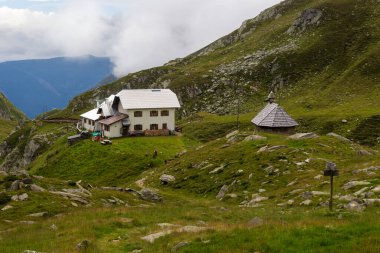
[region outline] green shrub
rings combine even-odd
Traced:
[[[0,204],[4,204],[9,202],[11,199],[11,197],[5,193],[4,192],[0,192]]]

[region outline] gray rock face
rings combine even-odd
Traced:
[[[344,142],[351,143],[351,140],[348,139],[338,134],[334,133],[328,133],[327,136],[333,137],[340,140]]]
[[[308,206],[312,204],[312,200],[308,199],[300,203],[300,205]]]
[[[20,189],[21,188],[20,185],[21,181],[19,180],[15,180],[8,189],[10,191],[16,191]]]
[[[46,191],[45,189],[35,184],[31,184],[33,185],[30,185],[30,190],[34,192],[42,192]]]
[[[297,133],[288,137],[290,139],[298,140],[303,139],[307,139],[316,138],[320,137],[316,134],[311,132],[309,133]]]
[[[154,202],[158,202],[162,201],[162,198],[157,193],[150,189],[145,188],[138,192],[141,199],[142,198],[144,200]]]
[[[266,140],[267,138],[268,137],[264,137],[259,135],[252,135],[248,136],[243,140],[247,142],[250,141],[255,141]]]
[[[346,190],[350,189],[354,187],[359,186],[369,185],[370,183],[366,181],[351,181],[343,185],[343,189]]]
[[[164,185],[175,181],[175,177],[171,175],[165,174],[161,175],[160,178],[161,184],[165,184]]]
[[[221,189],[219,191],[216,197],[216,198],[220,200],[223,199],[223,198],[228,191],[229,189],[228,185],[223,185]]]
[[[171,252],[176,252],[181,248],[188,245],[188,242],[181,242],[172,247]]]
[[[350,211],[352,211],[359,212],[364,210],[364,207],[359,204],[356,200],[353,200],[351,201],[346,205],[345,206],[346,209]]]
[[[302,12],[300,16],[296,19],[292,25],[287,31],[288,34],[293,34],[300,33],[304,32],[307,28],[308,27],[313,25],[317,25],[319,24],[323,14],[321,10],[315,9],[307,9]]]

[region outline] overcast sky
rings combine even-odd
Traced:
[[[46,58],[60,56],[79,56],[91,54],[97,56],[109,56],[115,65],[114,73],[119,76],[135,71],[163,64],[172,59],[185,56],[203,47],[239,27],[244,20],[254,17],[263,10],[281,1],[279,0],[0,0],[0,62],[11,60],[38,58]]]

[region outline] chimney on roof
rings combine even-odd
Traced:
[[[272,90],[265,101],[269,102],[271,105],[275,100],[275,95],[273,91]]]

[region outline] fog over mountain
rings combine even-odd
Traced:
[[[40,58],[50,58],[60,56],[69,56],[73,57],[90,54],[110,57],[114,65],[114,72],[118,77],[131,72],[162,64],[172,59],[184,56],[208,44],[239,26],[241,22],[256,15],[265,8],[281,1],[278,0],[205,0],[132,0],[122,1],[116,0],[106,1],[102,0],[60,1],[18,1],[2,0],[0,4],[0,32],[2,36],[0,43],[0,61]]]

